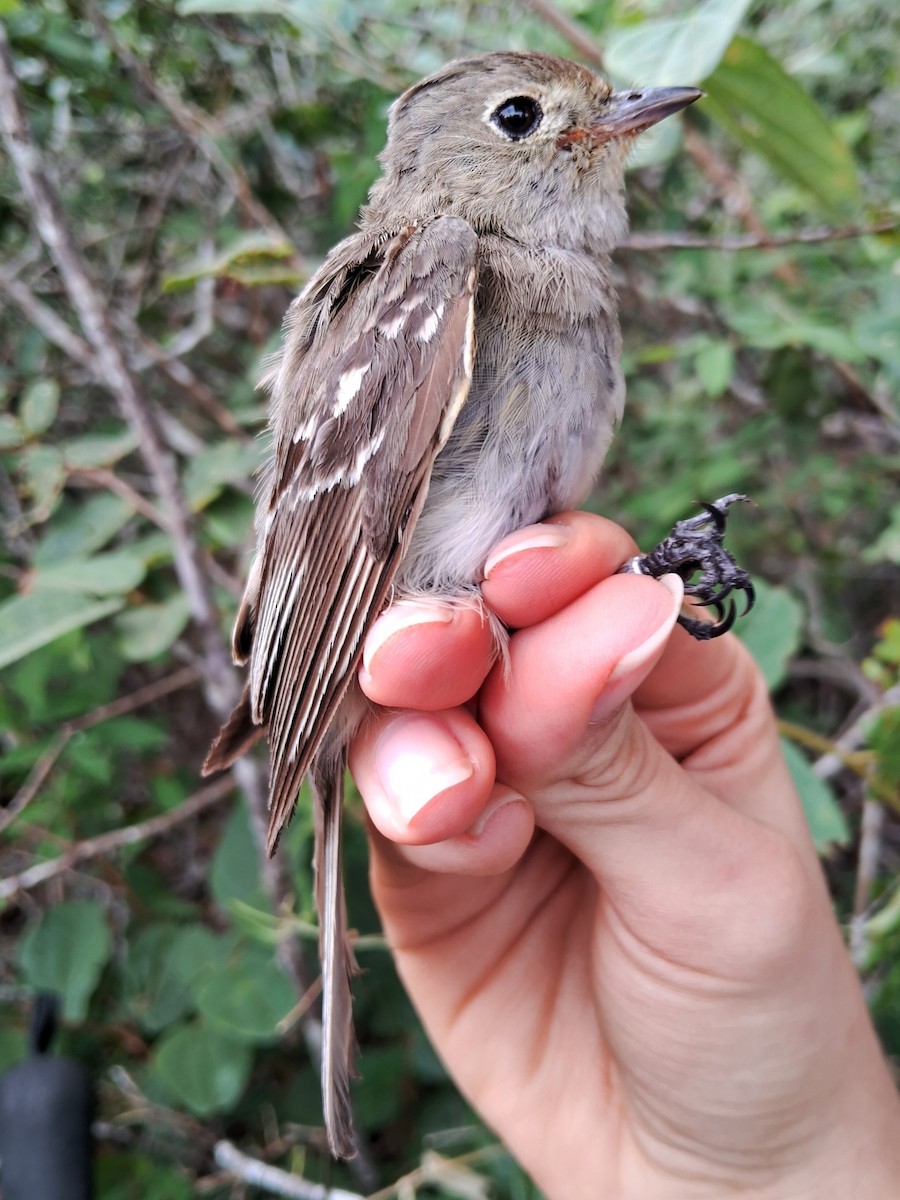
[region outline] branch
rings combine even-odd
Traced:
[[[25,782],[10,803],[0,814],[0,834],[27,807],[45,781],[68,742],[75,734],[97,726],[103,722],[126,714],[196,682],[198,677],[193,668],[184,668],[173,674],[149,684],[128,695],[121,697],[63,725],[57,732],[56,736],[35,764]]]
[[[603,51],[599,43],[566,14],[548,0],[526,0],[527,5],[537,15],[569,41],[575,50],[596,67],[602,69],[604,65]]]
[[[225,1170],[233,1177],[264,1191],[293,1200],[365,1200],[361,1194],[333,1188],[307,1180],[249,1156],[237,1149],[231,1142],[223,1140],[217,1143],[214,1150],[214,1157],[217,1165]]]
[[[738,251],[750,249],[773,249],[799,244],[812,244],[858,238],[892,232],[900,227],[900,218],[894,217],[866,226],[853,225],[839,228],[822,227],[800,230],[784,235],[770,235],[764,232],[718,237],[681,233],[640,233],[631,235],[621,243],[619,248],[637,251],[653,251],[675,249],[712,249],[724,251]]]
[[[35,887],[83,862],[104,856],[129,845],[168,833],[178,825],[190,820],[234,791],[234,780],[227,774],[194,794],[175,809],[144,821],[75,843],[63,854],[49,861],[36,864],[18,874],[0,879],[0,901],[9,899],[20,891]]]

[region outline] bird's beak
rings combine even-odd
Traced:
[[[583,129],[569,130],[560,140],[569,145],[577,141],[588,140],[597,144],[625,136],[638,134],[693,103],[705,94],[700,90],[692,87],[645,88],[644,89],[613,93],[605,105],[602,118]]]

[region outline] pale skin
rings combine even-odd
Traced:
[[[673,624],[680,605],[680,583],[612,574],[636,549],[624,531],[599,517],[572,512],[506,538],[489,558],[484,600],[512,632],[508,672],[490,663],[490,632],[473,611],[401,604],[382,617],[370,635],[360,681],[371,699],[392,707],[363,729],[352,746],[351,765],[373,823],[372,888],[400,973],[438,1051],[465,1094],[551,1200],[722,1200],[727,1197],[887,1200],[900,1190],[900,1106],[840,935],[795,791],[779,753],[772,711],[757,668],[734,635],[700,645]]]

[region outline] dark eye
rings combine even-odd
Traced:
[[[491,119],[498,129],[513,140],[518,140],[526,137],[538,127],[543,115],[541,107],[535,99],[525,96],[517,96],[504,101],[493,113]]]

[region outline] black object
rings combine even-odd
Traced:
[[[700,502],[703,513],[676,523],[671,533],[648,554],[630,559],[618,571],[643,574],[656,578],[668,573],[677,573],[685,582],[685,594],[701,605],[710,607],[716,612],[717,621],[712,623],[681,615],[677,621],[697,640],[707,640],[720,636],[730,630],[738,616],[732,593],[744,593],[744,616],[752,609],[755,601],[755,591],[749,574],[739,566],[723,543],[729,505],[738,502],[749,502],[747,495],[732,493],[712,503]]]
[[[44,992],[36,998],[30,1033],[30,1057],[0,1075],[0,1186],[4,1200],[93,1200],[91,1124],[94,1110],[94,1094],[89,1072],[74,1060],[47,1055],[57,1026],[58,1004],[55,996]]]

